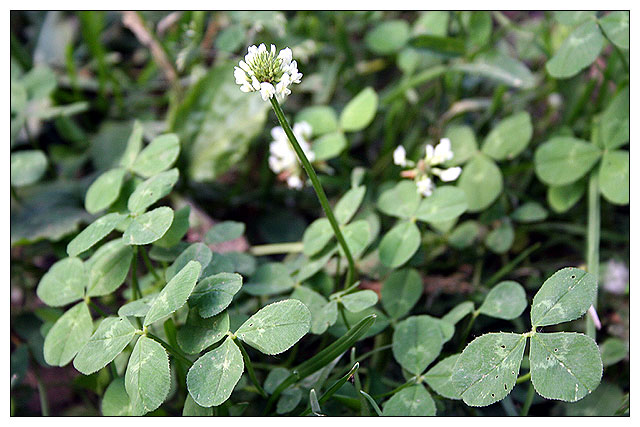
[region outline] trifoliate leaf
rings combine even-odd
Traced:
[[[176,160],[180,151],[180,144],[177,135],[173,134],[165,134],[154,138],[151,143],[140,152],[134,162],[132,168],[133,172],[146,178],[153,176],[170,168]]]
[[[155,242],[154,245],[163,248],[170,248],[178,244],[188,231],[190,225],[189,221],[190,211],[190,206],[187,205],[174,212],[174,218],[170,228],[167,231],[163,237]]]
[[[196,403],[203,407],[219,406],[229,398],[235,386],[244,372],[244,365],[241,351],[229,336],[219,347],[205,354],[194,362],[187,375],[187,386],[189,393]]]
[[[195,286],[201,270],[201,266],[199,262],[195,261],[191,261],[172,278],[155,299],[144,320],[143,326],[147,326],[159,320],[164,318],[177,310],[184,305],[191,294]]]
[[[63,306],[80,299],[84,296],[84,289],[87,283],[88,276],[83,263],[79,258],[65,258],[55,263],[42,278],[37,288],[37,295],[47,305],[53,307]]]
[[[211,245],[237,239],[243,235],[245,230],[245,225],[246,224],[234,221],[224,221],[213,226],[205,235],[205,243]]]
[[[317,292],[305,286],[298,286],[291,295],[290,298],[299,300],[300,301],[307,306],[311,314],[311,325],[310,329],[311,333],[318,335],[324,333],[329,326],[335,323],[337,315],[337,305],[335,301],[328,303],[326,298]],[[334,310],[326,306],[331,303]]]
[[[531,309],[531,322],[533,327],[552,325],[570,321],[578,318],[586,312],[595,300],[597,289],[597,280],[594,275],[577,268],[565,268],[558,271],[548,278],[534,297]]]
[[[531,337],[530,362],[531,380],[538,394],[548,399],[557,399],[574,403],[593,391],[598,385],[602,376],[602,363],[597,345],[590,337],[576,333],[537,333]]]
[[[424,315],[410,317],[396,325],[392,341],[392,348],[394,357],[403,368],[413,374],[418,375],[424,372],[428,365],[435,360],[440,353],[443,343],[443,335],[438,320],[430,316]]]
[[[210,263],[213,255],[211,249],[203,243],[198,242],[191,245],[183,251],[169,267],[165,270],[165,279],[168,281],[172,279],[177,273],[179,271],[191,261],[195,261],[199,262],[202,268],[201,273]]]
[[[103,368],[115,358],[129,343],[135,334],[136,330],[126,318],[110,317],[106,317],[100,324],[87,343],[78,353],[74,360],[74,367],[83,374],[89,375]]]
[[[70,309],[57,320],[47,335],[44,342],[44,358],[47,363],[52,366],[64,366],[70,362],[87,342],[91,336],[93,325],[88,306],[85,302],[81,302]]]
[[[106,209],[114,203],[118,199],[124,178],[127,170],[119,168],[107,171],[100,175],[91,185],[87,191],[85,199],[85,208],[89,213],[94,214]]]
[[[119,213],[110,213],[99,218],[88,226],[73,239],[67,246],[67,253],[72,257],[76,256],[91,248],[115,229],[127,216]]]
[[[272,355],[284,352],[297,342],[309,331],[311,323],[311,312],[300,300],[290,299],[267,305],[249,318],[235,333],[237,337],[251,346],[266,354]]]
[[[406,219],[413,217],[418,207],[421,200],[414,183],[409,181],[402,180],[392,188],[385,191],[379,197],[377,204],[379,210],[387,215],[393,216]]]
[[[503,399],[513,389],[518,376],[527,338],[522,335],[510,333],[490,333],[481,336],[472,341],[463,351],[453,369],[452,382],[466,404],[470,406],[487,406]]]
[[[436,188],[430,196],[422,200],[415,214],[416,218],[421,221],[432,223],[439,223],[454,220],[467,210],[467,202],[465,192],[459,188],[452,186],[441,186]]]
[[[130,399],[133,415],[143,415],[158,408],[163,403],[169,392],[171,380],[168,356],[162,345],[146,336],[142,336],[138,340],[130,356],[125,375],[125,388]]]
[[[363,290],[342,296],[340,299],[345,308],[351,312],[358,312],[370,307],[374,305],[378,302],[378,296],[374,291],[370,290]]]
[[[172,224],[174,212],[170,207],[160,207],[136,217],[127,228],[123,235],[123,241],[130,245],[145,245],[156,241],[163,237]]]
[[[273,295],[285,292],[293,288],[295,284],[286,267],[280,263],[268,263],[259,267],[244,286],[243,289],[251,295]]]
[[[527,306],[526,294],[523,287],[518,283],[514,281],[503,281],[493,287],[486,297],[483,303],[478,310],[481,314],[493,317],[507,320],[511,320],[519,317]]]

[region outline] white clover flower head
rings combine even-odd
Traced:
[[[394,150],[393,154],[393,158],[394,164],[400,166],[404,167],[407,165],[406,156],[406,152],[405,148],[401,145],[400,145]]]
[[[278,126],[271,130],[272,141],[269,148],[270,154],[268,161],[270,169],[275,173],[280,175],[285,180],[290,188],[299,189],[303,188],[302,171],[298,158],[283,128]],[[294,123],[293,132],[297,139],[300,146],[310,162],[315,161],[315,154],[312,150],[309,141],[312,134],[312,128],[310,124],[306,122]]]
[[[302,74],[298,70],[296,61],[292,59],[292,52],[290,48],[282,49],[277,55],[275,45],[271,44],[269,50],[264,43],[257,47],[253,45],[248,48],[248,52],[234,69],[234,77],[242,92],[250,92],[259,91],[263,100],[267,101],[275,95],[277,99],[284,100],[292,91],[288,88],[294,83],[301,83]]]
[[[454,155],[451,149],[451,141],[447,138],[442,138],[435,148],[430,144],[426,146],[426,152],[425,161],[431,166],[439,165],[447,161],[452,159]]]
[[[424,196],[429,197],[433,193],[434,187],[433,181],[427,176],[423,175],[421,178],[415,181],[418,192]]]

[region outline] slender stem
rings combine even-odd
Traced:
[[[359,364],[357,361],[348,372],[343,376],[336,381],[332,386],[328,388],[326,392],[318,399],[318,403],[321,404],[325,402],[343,386],[359,368]],[[299,414],[299,416],[305,416],[311,414],[311,408],[306,409],[306,410]]]
[[[600,192],[598,180],[598,170],[594,169],[591,173],[588,185],[588,215],[587,248],[587,271],[592,274],[597,278],[599,273],[599,256],[600,234]],[[594,320],[588,315],[586,321],[586,331],[587,335],[594,339],[596,335]],[[597,288],[596,290],[596,296],[593,303],[594,307],[597,307]]]
[[[142,253],[143,260],[146,267],[148,271],[150,271],[157,281],[161,281],[162,279],[157,272],[150,260],[147,252],[145,248],[141,246],[140,248],[140,252]]]
[[[101,315],[105,317],[108,317],[108,314],[104,311],[96,304],[93,301],[89,300],[88,303],[91,307]]]
[[[141,294],[138,283],[137,272],[137,261],[138,247],[133,245],[132,273],[132,300],[136,300],[140,298]]]
[[[49,416],[50,414],[47,393],[46,388],[38,374],[36,374],[36,379],[39,397],[41,409],[41,416]]]
[[[527,381],[530,380],[531,376],[531,374],[529,371],[528,373],[521,376],[517,378],[516,383],[517,384],[519,384]]]
[[[512,260],[489,278],[485,283],[485,287],[490,288],[496,283],[503,277],[510,272],[523,260],[529,255],[540,247],[542,243],[538,242],[533,245],[529,247],[524,251],[520,253],[517,257]]]
[[[405,388],[406,388],[413,385],[417,383],[417,377],[415,376],[410,378],[405,382],[405,383],[390,391],[382,394],[376,395],[373,397],[377,398],[381,398],[393,395]]]
[[[240,341],[235,336],[233,339],[234,343],[238,346],[242,354],[245,366],[246,366],[250,378],[259,393],[263,398],[267,398],[269,396],[266,392],[262,387],[256,376],[252,363],[248,354],[246,350]]]
[[[186,364],[186,366],[190,366],[194,363],[184,356],[181,351],[175,348],[157,336],[151,333],[147,332],[147,336],[161,344],[165,349],[175,357],[182,362]]]
[[[345,310],[343,305],[342,302],[339,302],[338,307],[339,312],[347,330],[351,329],[348,321],[346,317]]]
[[[312,166],[298,142],[276,98],[272,96],[271,101],[272,106],[281,125],[288,137],[297,155],[309,177],[322,207],[331,225],[335,235],[348,261],[348,271],[344,287],[351,285],[354,276],[355,268],[354,260],[343,235],[332,211],[329,202],[318,178]]]
[[[527,416],[532,403],[535,396],[534,390],[533,383],[530,383],[526,398],[520,414],[522,416]]]
[[[459,350],[461,351],[464,349],[466,342],[468,336],[477,317],[478,317],[479,313],[478,311],[474,311],[471,318],[470,318],[466,328],[463,333],[461,338]]]
[[[293,242],[289,243],[285,243],[269,244],[253,246],[249,250],[252,255],[258,256],[278,254],[297,253],[302,252],[303,248],[302,242]]]

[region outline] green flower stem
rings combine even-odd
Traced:
[[[355,269],[355,263],[338,223],[332,211],[328,200],[316,174],[311,164],[304,153],[297,140],[276,98],[272,96],[271,101],[272,106],[281,125],[289,139],[297,155],[309,177],[322,207],[333,229],[335,235],[348,261],[348,270],[344,288],[350,286],[353,280]]]
[[[133,245],[133,255],[131,271],[132,271],[132,277],[131,281],[132,289],[132,300],[136,300],[141,298],[141,294],[138,283],[137,272],[137,263],[138,247]]]
[[[108,317],[108,314],[103,310],[96,304],[92,301],[89,298],[88,304],[99,314],[104,317]]]
[[[194,363],[186,357],[182,352],[152,333],[147,332],[147,336],[161,344],[166,350],[183,363],[188,367],[189,367]]]
[[[531,374],[529,371],[528,373],[521,376],[517,378],[516,383],[517,384],[519,384],[527,381],[530,380],[531,376]]]
[[[472,317],[470,318],[465,330],[463,332],[460,344],[459,351],[461,351],[465,348],[467,338],[477,317],[479,316],[479,310],[478,312],[477,310],[472,313]]]
[[[237,337],[232,337],[233,341],[239,348],[241,352],[243,357],[244,363],[247,368],[248,373],[251,380],[255,386],[258,392],[263,398],[267,398],[269,396],[266,392],[262,387],[256,376],[252,363],[248,354],[241,342]]]
[[[303,242],[292,242],[290,243],[284,243],[270,244],[251,246],[250,250],[249,250],[252,255],[258,256],[278,254],[299,253],[303,251]]]
[[[402,390],[413,385],[417,384],[417,380],[418,378],[419,377],[415,376],[410,378],[403,384],[388,392],[381,394],[373,396],[375,398],[381,398],[393,395]]]
[[[526,398],[523,406],[521,410],[520,416],[527,416],[535,395],[533,384],[534,383],[530,383],[529,386]]]
[[[600,192],[598,178],[598,170],[594,169],[591,173],[588,185],[588,203],[587,248],[587,271],[592,274],[597,278],[599,275],[599,256],[600,234]],[[596,335],[595,325],[591,316],[587,316],[586,334],[594,340]],[[596,290],[596,296],[593,303],[594,307],[597,307],[597,288]]]
[[[144,247],[140,247],[144,263],[148,271],[151,272],[157,281],[162,281],[162,279],[159,275],[156,270],[153,266],[146,250]]]
[[[501,279],[510,272],[521,262],[529,255],[540,247],[542,243],[538,242],[533,245],[529,247],[525,250],[494,274],[486,281],[484,285],[486,288],[490,288]]]

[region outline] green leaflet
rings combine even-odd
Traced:
[[[595,300],[597,285],[596,278],[591,274],[576,268],[565,268],[555,273],[545,281],[540,289],[534,297],[531,309],[531,322],[534,327],[558,324],[576,319],[585,313]]]
[[[393,395],[386,403],[383,408],[383,416],[399,416],[403,417],[410,416],[436,416],[436,410],[435,402],[422,384],[417,384],[401,390]]]
[[[466,248],[473,244],[481,231],[477,222],[472,220],[467,220],[458,225],[454,230],[449,233],[448,238],[449,244],[455,248],[460,249]]]
[[[542,221],[546,219],[548,215],[547,211],[545,210],[543,206],[536,202],[528,202],[518,207],[511,215],[511,218],[516,221],[523,223],[528,223]]]
[[[229,317],[226,311],[215,316],[204,319],[198,315],[196,310],[192,309],[189,313],[186,323],[178,330],[177,337],[177,341],[181,349],[189,354],[196,354],[219,341],[226,335],[229,330]]]
[[[606,151],[602,158],[599,171],[599,184],[603,197],[611,203],[619,205],[627,205],[629,202],[630,161],[629,152],[620,150]]]
[[[376,113],[378,104],[378,96],[372,87],[367,87],[350,100],[340,114],[340,126],[343,131],[351,132],[360,131],[369,125],[373,119]]]
[[[546,65],[546,69],[552,77],[559,78],[568,78],[573,76],[592,63],[599,55],[604,43],[604,39],[595,20],[588,20],[571,32],[567,38]]]
[[[478,212],[483,210],[493,203],[495,199],[499,196],[503,188],[503,180],[501,172],[497,165],[488,157],[481,153],[477,153],[465,166],[458,181],[458,187],[465,191],[468,206],[467,210],[471,212]]]
[[[342,303],[346,309],[352,312],[358,312],[370,307],[374,305],[378,302],[378,296],[374,291],[370,290],[363,290],[342,296],[340,299]]]
[[[189,221],[190,211],[190,206],[187,205],[174,212],[174,218],[170,227],[162,238],[154,242],[154,245],[162,248],[170,248],[176,245],[178,245],[187,232],[190,225]]]
[[[334,236],[330,222],[325,218],[319,218],[310,224],[306,229],[303,235],[303,250],[304,254],[310,257],[320,252]]]
[[[535,171],[540,180],[546,184],[556,186],[569,184],[575,182],[587,173],[599,159],[601,154],[599,149],[593,144],[571,137],[555,137],[544,143],[537,148],[534,155]]]
[[[53,307],[63,306],[80,299],[84,296],[84,290],[88,276],[86,272],[84,263],[78,258],[64,258],[53,265],[40,281],[37,288],[37,295],[47,305]]]
[[[558,213],[563,213],[567,211],[578,202],[586,190],[586,186],[583,180],[578,180],[578,181],[562,186],[552,186],[548,188],[547,197],[547,201],[553,210]]]
[[[114,203],[118,199],[124,178],[127,170],[118,168],[110,170],[100,175],[91,185],[87,191],[85,199],[85,208],[89,213],[94,214],[106,209]]]
[[[130,245],[145,245],[159,240],[168,230],[172,223],[174,214],[172,208],[166,207],[160,207],[136,217],[127,228],[123,235],[123,241]]]
[[[383,192],[380,196],[377,203],[378,209],[382,212],[388,215],[406,219],[413,217],[419,205],[421,199],[417,191],[414,183],[406,180],[398,182],[394,187]]]
[[[530,116],[526,111],[521,111],[510,116],[504,119],[495,127],[491,131],[486,138],[482,147],[482,152],[496,160],[512,159],[519,155],[528,145],[533,135],[533,128]]]
[[[129,137],[125,151],[122,155],[120,162],[120,166],[124,168],[129,170],[133,165],[142,147],[143,135],[144,130],[141,124],[137,119],[134,122],[132,131]]]
[[[392,272],[384,282],[381,291],[382,306],[391,317],[396,319],[400,318],[409,312],[418,301],[423,291],[422,280],[418,272],[414,269],[403,269]]]
[[[515,237],[515,233],[510,221],[506,220],[500,223],[498,227],[488,233],[485,242],[488,248],[492,251],[499,254],[506,253],[511,247]]]
[[[103,416],[128,416],[132,414],[131,409],[131,403],[125,388],[125,381],[124,377],[118,377],[111,382],[107,388],[102,398],[101,411]]]
[[[10,181],[12,186],[17,187],[27,186],[36,182],[45,174],[48,163],[46,155],[41,150],[23,150],[11,154],[10,159]]]
[[[510,333],[490,333],[481,336],[472,341],[463,351],[453,369],[452,382],[466,404],[470,406],[486,406],[503,399],[513,388],[518,376],[527,338],[522,335]]]
[[[244,370],[244,366],[241,351],[229,336],[219,347],[205,354],[194,362],[187,375],[187,386],[189,393],[196,403],[203,407],[219,406],[228,399]]]
[[[177,310],[184,305],[194,289],[202,267],[198,261],[190,261],[187,265],[178,272],[168,283],[154,300],[144,320],[143,326],[147,326],[155,322],[164,318]]]
[[[197,417],[206,416],[213,416],[213,412],[214,412],[212,408],[205,408],[197,404],[193,399],[190,394],[187,394],[182,414],[183,417],[188,416],[193,416]]]
[[[477,55],[471,63],[461,62],[453,65],[452,68],[469,74],[487,78],[501,84],[505,84],[517,89],[532,89],[536,84],[536,79],[533,74],[524,63],[517,60],[497,50],[493,50]]]
[[[236,331],[235,335],[243,341],[262,352],[271,355],[282,353],[299,341],[310,330],[311,320],[311,312],[300,300],[290,299],[267,305],[252,316]]]
[[[357,220],[352,223],[342,227],[342,233],[349,249],[354,259],[359,259],[366,248],[370,240],[370,236],[371,236],[369,223],[365,220]],[[339,251],[341,256],[344,256],[344,252],[340,246]]]
[[[472,128],[465,125],[452,125],[447,127],[445,134],[446,138],[450,139],[452,152],[453,152],[454,156],[446,165],[456,166],[464,164],[470,159],[471,159],[478,150],[478,145]]]
[[[435,365],[424,374],[424,380],[435,392],[444,397],[455,400],[460,400],[461,398],[460,394],[452,382],[452,375],[454,371],[454,367],[460,355],[461,354],[455,354],[442,360]]]
[[[624,359],[627,355],[629,351],[628,347],[628,343],[619,338],[615,337],[610,337],[605,340],[600,345],[601,358],[604,366],[610,366],[615,364]]]
[[[52,366],[64,366],[70,362],[91,337],[93,326],[91,315],[87,305],[84,301],[79,303],[70,309],[57,320],[47,335],[44,342],[44,358],[47,363]]]
[[[430,363],[434,361],[440,353],[443,343],[443,334],[438,319],[425,315],[410,317],[403,321],[398,323],[393,334],[392,345],[392,349],[394,357],[402,367],[413,374],[418,375],[422,373]]]
[[[145,336],[140,336],[130,356],[125,375],[125,388],[130,399],[133,415],[143,415],[158,408],[168,395],[170,386],[170,369],[168,356],[162,345]]]
[[[89,272],[89,282],[87,288],[87,296],[97,296],[108,295],[117,289],[124,281],[128,273],[133,255],[133,251],[131,247],[124,244],[121,238],[101,247],[88,262]]]
[[[206,267],[210,264],[213,254],[210,248],[202,243],[198,242],[192,244],[183,251],[169,267],[165,270],[165,278],[167,281],[171,280],[174,276],[192,260],[199,262],[202,268],[200,274],[201,275]]]
[[[629,11],[614,11],[609,13],[604,17],[599,20],[601,28],[610,40],[617,46],[622,49],[629,49]]]
[[[522,286],[518,283],[514,281],[503,281],[492,288],[485,298],[484,302],[478,309],[479,313],[493,317],[508,320],[515,319],[521,315],[527,305],[526,293]]]
[[[442,319],[442,320],[450,323],[454,325],[456,324],[470,313],[474,312],[474,303],[471,301],[466,301],[457,305],[448,312]]]
[[[630,98],[629,87],[627,86],[618,93],[608,105],[602,114],[600,119],[599,126],[598,138],[600,142],[599,146],[612,150],[621,147],[629,141],[629,114]]]
[[[352,188],[343,195],[334,208],[334,214],[339,224],[344,225],[350,221],[356,213],[362,202],[366,192],[366,187],[362,186],[358,186],[353,188]]]
[[[304,108],[298,112],[295,118],[295,123],[306,122],[312,127],[312,135],[315,136],[323,135],[338,130],[338,119],[334,110],[328,106],[318,105]]]
[[[594,340],[580,333],[538,333],[532,336],[530,354],[531,380],[538,394],[548,399],[556,399],[573,402],[581,399],[596,388],[600,382],[603,368],[598,348]]]
[[[176,160],[180,151],[180,144],[177,135],[173,134],[166,134],[154,138],[151,143],[140,152],[133,163],[132,168],[133,172],[146,178],[153,176],[170,168]]]
[[[251,279],[244,285],[243,289],[251,295],[273,295],[285,292],[293,288],[295,283],[284,265],[280,263],[268,263],[259,267],[251,277]]]
[[[130,302],[120,307],[118,311],[118,316],[123,317],[131,316],[136,317],[145,317],[152,305],[155,299],[158,295],[158,293],[152,293],[154,294],[147,295],[139,299]]]
[[[311,323],[310,332],[317,335],[324,333],[328,327],[334,324],[337,318],[337,303],[334,299],[328,303],[326,298],[317,292],[304,286],[298,286],[291,295],[290,298],[299,300],[307,306],[311,314]]]
[[[129,211],[134,214],[138,214],[142,213],[150,206],[170,193],[172,189],[175,185],[178,179],[179,175],[178,169],[174,168],[165,172],[160,173],[138,184],[134,191],[129,198],[127,206]]]
[[[213,226],[206,234],[204,239],[205,243],[211,245],[237,239],[243,235],[245,231],[245,225],[246,224],[234,221],[223,221]]]
[[[67,246],[67,253],[72,257],[76,256],[91,248],[115,229],[127,216],[123,214],[115,213],[110,213],[99,218],[88,226],[73,239]]]
[[[213,316],[221,312],[229,306],[235,294],[239,291],[242,286],[242,276],[234,273],[218,273],[218,274],[204,278],[197,285],[193,291],[189,300],[189,306],[197,309],[200,316],[206,318]]]
[[[86,344],[78,353],[74,360],[74,367],[85,375],[89,375],[104,367],[116,357],[129,343],[134,336],[136,331],[126,318],[108,317],[102,321],[97,329]]]
[[[410,35],[410,29],[408,24],[405,20],[397,19],[382,22],[365,34],[365,42],[368,48],[373,52],[381,55],[390,54],[398,51],[408,42]]]
[[[415,214],[416,218],[421,221],[432,223],[436,223],[454,220],[467,210],[467,204],[465,192],[457,187],[445,185],[437,187],[430,196],[422,200]]]
[[[344,134],[340,131],[333,132],[323,135],[314,141],[313,140],[312,149],[315,155],[315,160],[318,161],[328,160],[337,156],[347,147],[348,141]]]
[[[399,267],[408,261],[419,248],[421,236],[419,230],[414,222],[406,221],[399,222],[385,235],[380,243],[379,250],[380,261],[385,265],[392,268]]]

